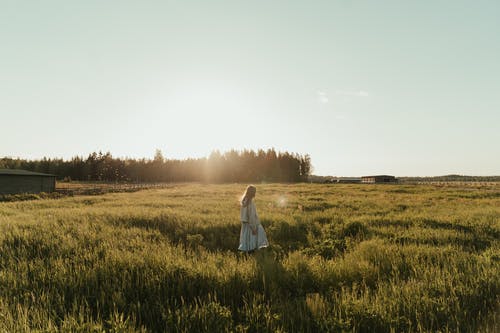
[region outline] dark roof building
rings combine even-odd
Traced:
[[[361,182],[364,183],[396,183],[397,181],[398,180],[394,177],[396,176],[386,175],[376,175],[374,176],[365,176],[361,177]]]
[[[361,183],[361,178],[355,177],[340,177],[338,178],[337,179],[337,183],[353,183],[351,184],[357,183]]]
[[[51,174],[40,173],[16,169],[0,169],[0,195],[10,194],[29,193],[51,192],[55,191],[55,184],[56,176]]]

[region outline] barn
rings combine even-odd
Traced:
[[[55,191],[55,186],[56,176],[54,175],[34,172],[16,169],[0,169],[0,195],[26,193],[30,193],[51,192]]]
[[[386,175],[376,175],[374,176],[365,176],[361,177],[361,182],[364,183],[396,183],[397,181],[398,180],[394,177],[396,176]]]
[[[361,178],[353,177],[341,177],[337,178],[337,183],[351,183],[349,184],[361,183]]]

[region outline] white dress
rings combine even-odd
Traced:
[[[260,223],[257,213],[255,205],[252,200],[247,206],[241,206],[240,210],[240,214],[241,220],[242,225],[240,233],[240,242],[238,250],[243,251],[251,251],[269,246],[266,234],[264,229]],[[253,230],[257,229],[257,233],[254,235],[252,232],[252,228]]]

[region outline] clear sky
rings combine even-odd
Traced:
[[[109,151],[116,157],[152,157],[158,147],[167,158],[203,157],[213,150],[274,148],[311,156],[315,175],[355,176],[384,173],[398,176],[439,175],[454,173],[473,175],[500,175],[500,1],[463,0],[396,1],[326,0],[322,1],[234,0],[83,1],[57,0],[38,1],[0,0],[0,156],[28,158],[86,156],[93,151]]]

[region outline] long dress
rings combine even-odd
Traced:
[[[269,245],[265,231],[261,224],[259,219],[257,213],[255,205],[253,201],[252,201],[246,206],[241,205],[240,212],[241,221],[242,225],[240,233],[240,242],[238,250],[246,252],[266,247]],[[257,230],[256,236],[252,233],[252,229],[256,228]]]

